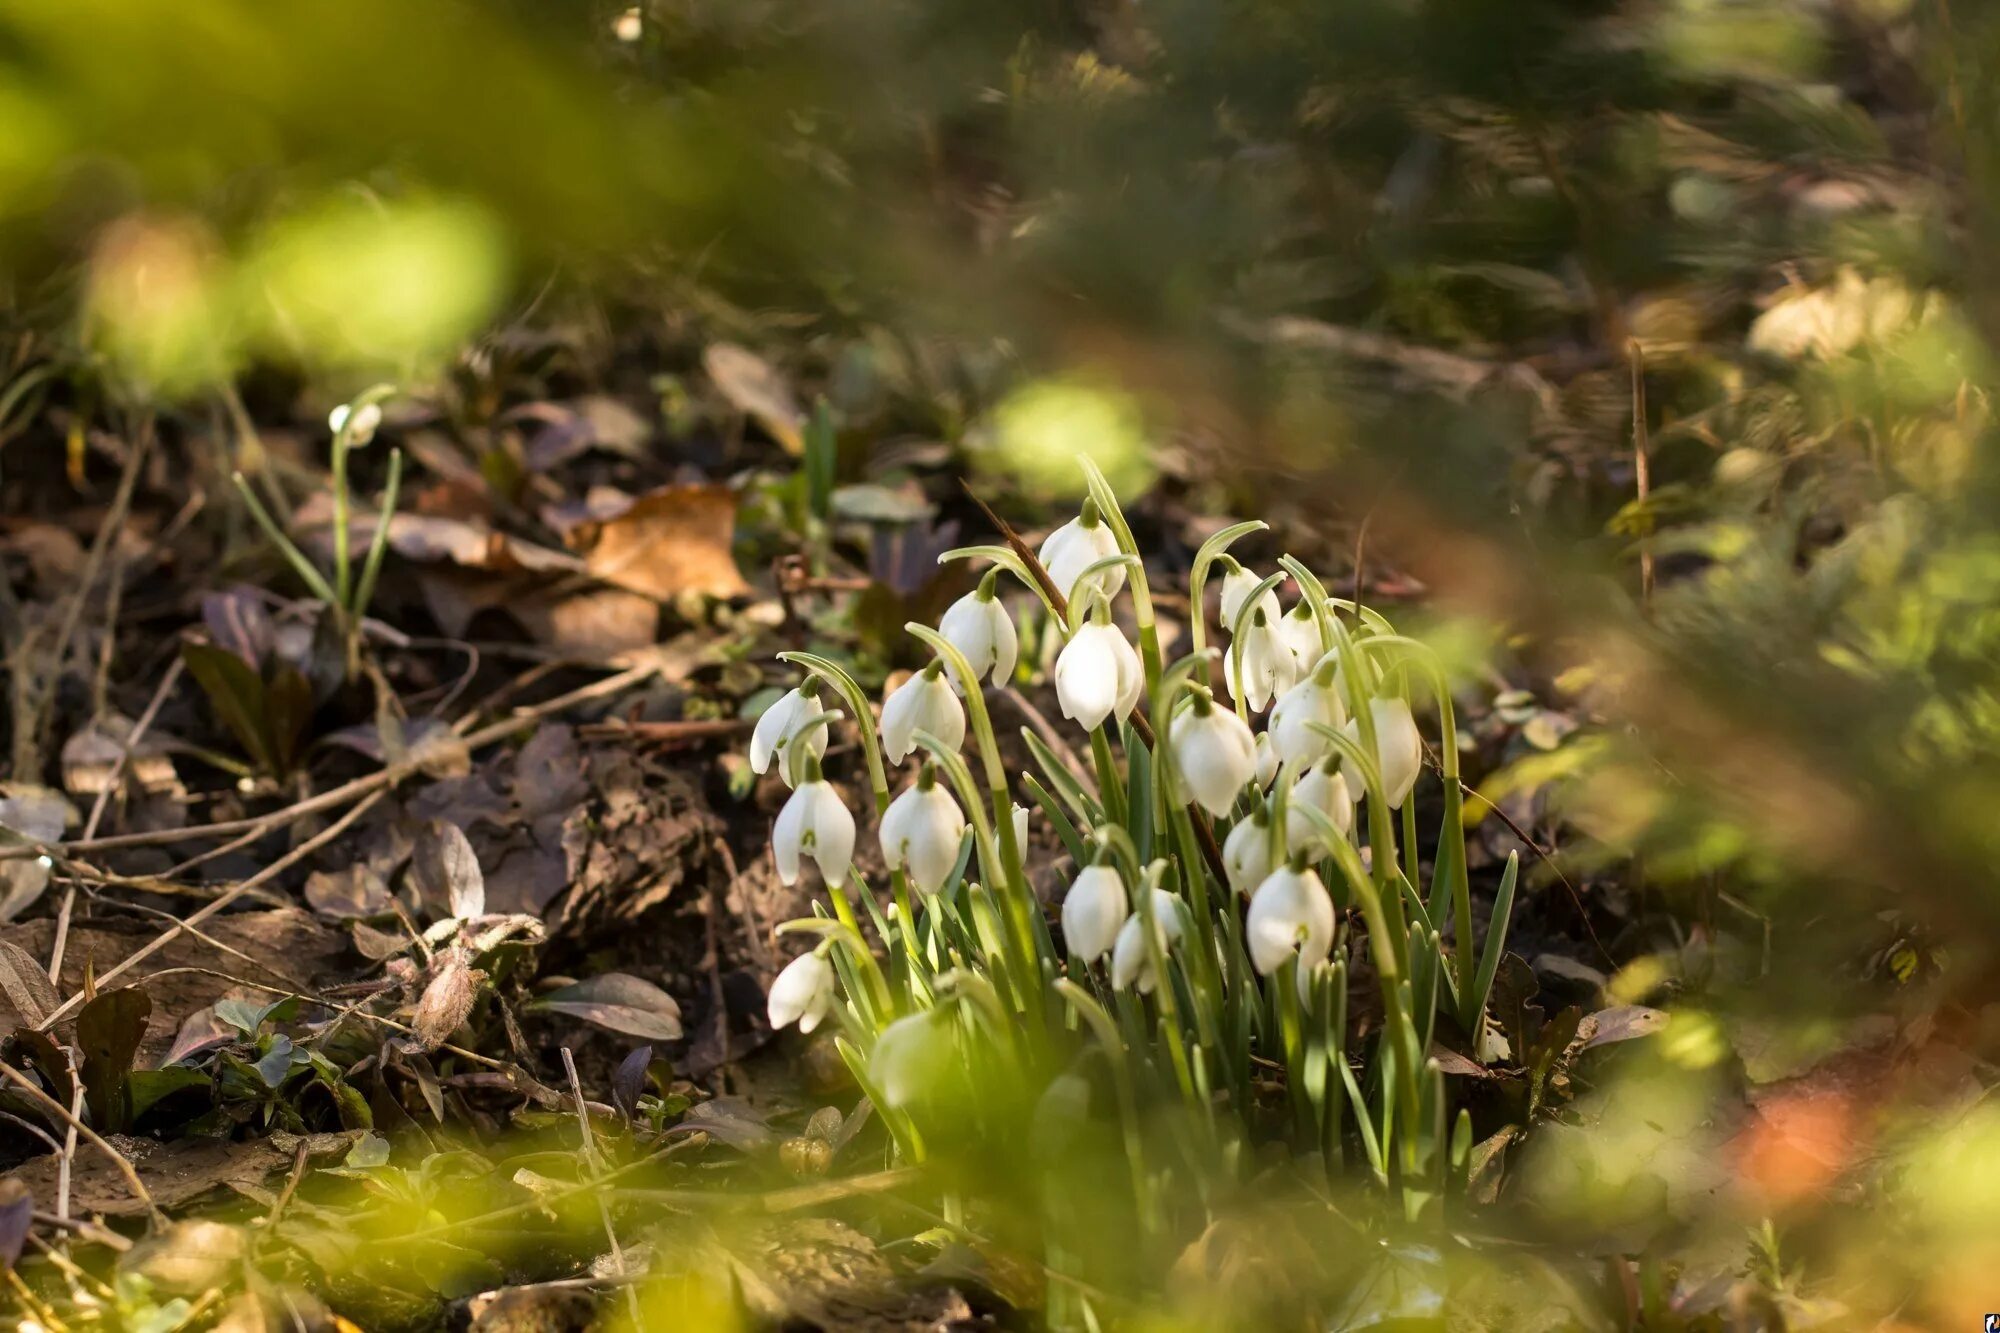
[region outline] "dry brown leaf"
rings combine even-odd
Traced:
[[[430,980],[416,1008],[411,1025],[427,1049],[434,1049],[445,1042],[469,1015],[486,974],[470,966],[470,955],[466,950],[454,948],[439,955]]]
[[[805,452],[801,430],[804,419],[788,383],[774,367],[750,350],[731,343],[715,343],[704,351],[702,364],[719,391],[738,410],[756,420],[789,453],[798,457]]]
[[[572,545],[582,551],[587,572],[607,583],[663,601],[685,593],[727,598],[749,591],[732,554],[737,499],[727,486],[697,483],[667,486],[636,498],[616,513],[609,513],[602,493],[592,497],[590,508],[598,517],[577,522],[567,535]]]
[[[619,588],[602,588],[567,594],[547,593],[514,602],[505,609],[542,645],[577,660],[607,662],[620,654],[652,644],[658,636],[661,606],[651,597]]]

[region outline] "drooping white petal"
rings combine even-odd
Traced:
[[[808,952],[792,960],[772,981],[767,1000],[767,1013],[772,1029],[780,1029],[796,1023],[801,1033],[810,1034],[831,1010],[835,996],[835,972],[830,963],[816,952]]]
[[[1158,980],[1151,952],[1147,947],[1141,917],[1135,913],[1123,923],[1116,938],[1112,962],[1112,985],[1119,990],[1135,987],[1142,994],[1152,992]],[[1172,894],[1158,888],[1151,890],[1151,911],[1155,933],[1162,955],[1182,938],[1182,928],[1176,897]]]
[[[975,677],[988,677],[996,687],[1004,685],[1012,678],[1018,659],[1018,634],[1012,617],[998,597],[982,598],[976,589],[952,603],[940,620],[939,632],[965,656]]]
[[[1341,769],[1323,760],[1307,771],[1290,790],[1286,824],[1287,845],[1294,850],[1325,845],[1325,836],[1319,823],[1300,812],[1302,807],[1312,807],[1327,815],[1343,835],[1350,833],[1354,823],[1354,801]]]
[[[1255,573],[1244,567],[1237,565],[1226,570],[1221,581],[1219,613],[1221,625],[1225,631],[1233,633],[1244,603],[1261,580]],[[1265,610],[1268,619],[1274,623],[1281,617],[1281,607],[1274,588],[1268,590],[1258,599],[1257,606]]]
[[[1230,832],[1223,845],[1223,862],[1230,886],[1237,892],[1247,896],[1269,875],[1273,863],[1269,822],[1261,817],[1241,820]]]
[[[941,784],[925,788],[920,784],[903,791],[884,812],[879,829],[885,864],[891,871],[904,867],[921,893],[936,894],[955,867],[966,821],[956,801]]]
[[[890,763],[900,763],[915,747],[914,735],[918,730],[929,732],[954,750],[962,746],[966,729],[964,707],[942,672],[933,673],[927,670],[911,676],[885,699],[882,712],[882,737],[884,756]]]
[[[1337,729],[1345,721],[1344,708],[1331,684],[1321,685],[1315,672],[1294,684],[1277,699],[1270,716],[1267,734],[1279,759],[1303,765],[1312,763],[1333,751],[1333,741],[1313,728],[1315,723]]]
[[[1093,730],[1115,713],[1121,721],[1132,712],[1144,685],[1143,668],[1135,650],[1114,625],[1087,624],[1078,629],[1059,654],[1053,673],[1063,715],[1076,721],[1087,730]]]
[[[1309,599],[1301,599],[1290,612],[1273,619],[1279,639],[1290,650],[1299,671],[1303,673],[1319,660],[1325,650],[1320,631],[1319,621]]]
[[[749,753],[752,770],[759,774],[766,772],[775,758],[780,760],[780,774],[788,785],[795,785],[791,764],[783,761],[792,740],[803,726],[824,712],[824,707],[816,695],[810,696],[796,688],[783,695],[760,715],[753,730]],[[827,730],[820,726],[799,748],[802,752],[818,757],[824,754],[827,744]]]
[[[1255,738],[1247,724],[1232,711],[1198,702],[1174,718],[1171,735],[1174,761],[1185,790],[1204,808],[1217,817],[1229,813],[1240,790],[1254,778],[1256,769]]]
[[[1278,771],[1280,764],[1280,758],[1271,740],[1269,730],[1256,734],[1256,779],[1260,789],[1268,790]]]
[[[1289,647],[1285,645],[1270,622],[1257,623],[1253,611],[1253,621],[1240,638],[1240,662],[1236,644],[1232,643],[1225,661],[1225,677],[1233,697],[1241,697],[1250,711],[1262,711],[1276,695],[1290,688],[1299,675],[1299,666]]]
[[[1017,847],[1025,853],[1028,843],[1030,819],[1030,812],[1027,806],[1016,802],[1011,806],[1011,816]]]
[[[1310,869],[1295,871],[1287,866],[1274,870],[1254,892],[1246,917],[1245,940],[1256,970],[1265,976],[1275,971],[1296,949],[1302,969],[1309,969],[1328,957],[1337,925],[1332,902],[1316,873]]]
[[[1078,595],[1078,580],[1093,563],[1119,554],[1116,536],[1102,519],[1086,528],[1079,517],[1056,529],[1044,540],[1037,556],[1066,600],[1074,601]],[[1092,575],[1090,583],[1108,597],[1115,595],[1124,585],[1126,572],[1122,565]]]
[[[817,784],[808,783],[803,787],[794,790],[775,820],[772,835],[772,851],[781,883],[790,886],[798,881],[802,847],[809,811],[814,803],[812,790]]]
[[[832,889],[844,884],[851,864],[856,838],[856,824],[853,814],[830,782],[806,783],[794,795],[794,801],[802,792],[811,791],[811,803],[807,817],[809,838],[807,849],[819,866],[825,884]]]
[[[1123,881],[1115,867],[1107,865],[1090,865],[1079,872],[1063,902],[1061,920],[1064,937],[1070,952],[1088,961],[1094,961],[1112,948],[1120,928],[1129,913],[1129,901]]]
[[[1421,771],[1422,759],[1422,741],[1407,702],[1399,698],[1376,698],[1371,701],[1371,713],[1377,741],[1376,752],[1385,801],[1391,809],[1399,809],[1410,794]],[[1357,801],[1366,795],[1365,782],[1357,771],[1349,774],[1349,785]],[[1360,738],[1358,719],[1350,719],[1342,730],[1359,744]]]

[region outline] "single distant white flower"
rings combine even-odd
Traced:
[[[1242,606],[1262,580],[1255,574],[1225,554],[1219,561],[1224,571],[1221,582],[1219,611],[1221,627],[1233,634]],[[1281,617],[1281,607],[1274,589],[1267,589],[1257,602],[1258,607],[1265,610],[1269,620],[1275,623]]]
[[[1013,618],[994,592],[990,575],[978,588],[955,601],[945,612],[939,623],[939,632],[965,656],[975,679],[985,676],[997,687],[1006,685],[1012,678],[1018,660],[1018,635]],[[963,686],[953,677],[953,686]]]
[[[1408,703],[1400,698],[1376,698],[1370,702],[1377,745],[1377,762],[1386,803],[1392,809],[1401,809],[1422,770],[1422,741]],[[1348,774],[1348,785],[1357,801],[1366,794],[1364,781],[1358,772]],[[1351,718],[1342,731],[1360,744],[1360,735],[1357,720]]]
[[[1135,913],[1127,918],[1119,932],[1113,953],[1111,982],[1118,991],[1134,987],[1142,994],[1151,993],[1158,981],[1151,951],[1147,947],[1141,917]],[[1167,891],[1156,888],[1151,890],[1151,912],[1155,934],[1163,955],[1181,940],[1183,931],[1176,897]]]
[[[1093,503],[1087,501],[1081,514],[1048,535],[1038,551],[1038,559],[1066,600],[1073,601],[1079,596],[1078,582],[1085,570],[1097,562],[1120,554],[1116,536],[1102,519]],[[1115,595],[1124,585],[1127,570],[1121,565],[1093,574],[1088,582],[1108,598]]]
[[[946,681],[941,664],[937,660],[910,677],[883,701],[881,732],[884,756],[890,763],[900,763],[915,747],[914,734],[920,730],[930,733],[954,751],[963,745],[966,729],[965,710],[952,686]]]
[[[1053,672],[1062,714],[1088,730],[1094,730],[1112,715],[1122,722],[1136,706],[1144,686],[1144,670],[1136,651],[1117,628],[1110,624],[1088,623],[1079,628],[1059,654]]]
[[[796,1023],[801,1033],[810,1034],[831,1011],[835,998],[835,969],[818,951],[797,956],[774,978],[768,994],[767,1011],[771,1027],[778,1030]]]
[[[851,864],[857,830],[853,814],[833,786],[822,778],[817,757],[805,760],[805,779],[793,792],[777,817],[772,834],[772,848],[781,882],[789,886],[798,880],[802,856],[816,861],[827,887],[836,888],[844,882]]]
[[[613,22],[613,36],[619,42],[629,44],[639,41],[643,34],[644,27],[643,16],[639,7],[625,9]]]
[[[1060,921],[1069,952],[1087,961],[1095,961],[1112,948],[1120,928],[1129,913],[1129,901],[1124,883],[1116,867],[1108,864],[1093,864],[1082,869],[1075,878],[1063,902]]]
[[[370,402],[355,410],[347,404],[338,405],[329,413],[328,426],[334,434],[339,436],[344,426],[348,428],[348,442],[351,447],[364,447],[371,442],[383,419],[383,412],[378,404]]]
[[[1254,808],[1250,817],[1239,822],[1231,829],[1222,849],[1223,863],[1230,887],[1247,897],[1268,875],[1272,867],[1270,816],[1267,809],[1260,801]]]
[[[818,677],[809,677],[805,684],[786,693],[759,716],[752,735],[748,757],[752,770],[761,775],[768,770],[774,757],[780,759],[779,773],[788,786],[796,785],[791,768],[807,754],[817,758],[824,754],[827,744],[827,728],[817,726],[810,737],[801,743],[799,759],[787,759],[793,739],[803,726],[826,711],[818,697]]]
[[[885,864],[889,870],[906,869],[917,888],[926,895],[938,893],[956,865],[967,819],[950,793],[937,783],[934,767],[926,764],[916,784],[893,799],[880,820],[879,833]]]
[[[1354,823],[1354,800],[1348,784],[1335,761],[1330,758],[1313,765],[1290,790],[1286,824],[1287,846],[1295,851],[1325,844],[1325,837],[1320,824],[1301,812],[1302,807],[1312,807],[1327,815],[1343,835],[1350,833]]]
[[[1286,865],[1272,872],[1254,892],[1246,917],[1245,940],[1254,966],[1260,974],[1270,975],[1296,950],[1301,970],[1309,970],[1325,959],[1331,951],[1337,921],[1330,897],[1314,870]]]
[[[1248,725],[1235,712],[1216,707],[1205,693],[1198,693],[1171,723],[1170,740],[1175,766],[1184,789],[1204,808],[1217,817],[1228,813],[1243,787],[1256,776],[1255,738]]]
[[[1278,758],[1300,765],[1312,763],[1332,752],[1333,741],[1313,728],[1314,723],[1338,730],[1347,719],[1337,685],[1335,654],[1326,654],[1307,676],[1285,691],[1273,705],[1267,732]]]
[[[1274,625],[1260,606],[1250,611],[1250,621],[1240,638],[1240,663],[1236,643],[1232,643],[1226,661],[1225,675],[1233,697],[1240,697],[1251,711],[1262,711],[1275,696],[1290,688],[1298,678],[1301,668],[1290,647],[1280,638]]]

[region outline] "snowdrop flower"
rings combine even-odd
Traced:
[[[1116,627],[1108,623],[1089,623],[1079,628],[1059,654],[1053,672],[1062,713],[1087,730],[1094,730],[1112,715],[1122,722],[1136,706],[1144,686],[1144,671],[1137,652]]]
[[[749,759],[752,770],[761,775],[768,770],[774,757],[782,758],[779,769],[780,775],[789,787],[795,785],[791,767],[796,760],[789,756],[791,743],[803,727],[826,711],[818,697],[820,685],[817,677],[809,677],[804,684],[788,692],[759,716],[751,738]],[[827,728],[817,726],[799,748],[814,758],[822,757],[827,745]]]
[[[1232,711],[1216,707],[1205,693],[1197,693],[1172,723],[1169,740],[1182,787],[1211,815],[1222,816],[1229,812],[1242,788],[1256,776],[1255,738],[1248,725]]]
[[[1044,540],[1038,552],[1038,559],[1066,600],[1074,600],[1079,594],[1078,580],[1092,564],[1120,554],[1115,534],[1101,518],[1094,502],[1086,501],[1079,516],[1055,530]],[[1107,598],[1115,595],[1124,585],[1127,570],[1121,565],[1093,574],[1089,582]]]
[[[1278,637],[1291,651],[1300,673],[1304,673],[1323,656],[1324,648],[1318,618],[1313,609],[1309,599],[1301,599],[1290,612],[1276,619]]]
[[[1220,594],[1220,624],[1227,630],[1233,633],[1242,607],[1252,592],[1261,581],[1257,575],[1244,567],[1228,555],[1219,558],[1224,569]],[[1258,599],[1257,606],[1266,611],[1269,620],[1276,622],[1281,614],[1281,608],[1274,589],[1269,589]]]
[[[1313,727],[1315,723],[1338,730],[1347,720],[1338,687],[1336,654],[1330,653],[1321,658],[1308,676],[1300,680],[1276,700],[1271,713],[1267,733],[1278,758],[1298,764],[1310,764],[1332,752],[1333,742]]]
[[[824,780],[817,757],[809,757],[804,762],[805,780],[798,785],[777,817],[772,833],[772,847],[781,883],[789,886],[798,880],[802,855],[815,860],[828,887],[841,886],[850,868],[856,837],[855,818],[832,784]]]
[[[1378,698],[1370,701],[1377,746],[1377,760],[1385,801],[1391,809],[1399,809],[1408,797],[1421,771],[1422,742],[1408,703],[1400,698]],[[1366,794],[1364,781],[1358,772],[1348,775],[1348,785],[1357,800]],[[1350,719],[1343,731],[1359,743],[1360,738],[1357,719]]]
[[[1344,775],[1335,761],[1329,758],[1313,766],[1290,790],[1286,823],[1287,845],[1296,851],[1325,843],[1325,837],[1320,824],[1301,812],[1300,807],[1310,806],[1327,815],[1343,835],[1350,833],[1354,822],[1354,800]]]
[[[994,592],[994,574],[990,572],[976,589],[957,600],[946,610],[939,623],[939,632],[965,656],[976,679],[986,675],[996,687],[1005,685],[1012,677],[1018,660],[1018,635],[1013,618]],[[962,689],[962,683],[953,678],[953,685]]]
[[[967,820],[950,793],[937,783],[934,765],[925,764],[916,783],[893,800],[880,820],[879,833],[885,864],[889,870],[906,869],[917,888],[927,895],[938,893],[956,865]]]
[[[1256,734],[1256,779],[1260,789],[1268,790],[1279,769],[1280,759],[1268,731]]]
[[[1232,695],[1241,698],[1251,711],[1262,711],[1276,695],[1288,690],[1298,678],[1301,668],[1291,649],[1281,638],[1262,607],[1252,608],[1250,622],[1240,638],[1241,657],[1239,666],[1236,642],[1232,644],[1226,662],[1225,673]]]
[[[1237,892],[1247,897],[1268,875],[1272,867],[1270,816],[1267,808],[1260,802],[1254,808],[1250,817],[1239,822],[1231,830],[1224,843],[1222,857],[1229,884]]]
[[[1135,986],[1142,995],[1153,991],[1158,981],[1151,952],[1147,947],[1141,918],[1135,914],[1127,918],[1119,932],[1113,953],[1112,982],[1115,989],[1124,990]],[[1154,887],[1151,891],[1151,911],[1156,938],[1162,955],[1182,938],[1182,926],[1175,894]]]
[[[1129,901],[1124,883],[1115,865],[1094,863],[1078,873],[1063,902],[1061,920],[1064,937],[1071,953],[1087,961],[1095,961],[1112,948],[1129,911]]]
[[[1286,865],[1271,873],[1255,891],[1246,916],[1246,941],[1255,969],[1264,976],[1273,973],[1296,950],[1301,971],[1308,971],[1324,960],[1331,951],[1336,925],[1333,903],[1315,871],[1299,865]]]
[[[906,1107],[919,1098],[937,1070],[941,1054],[938,1039],[945,1032],[934,1012],[926,1010],[897,1019],[879,1033],[869,1059],[869,1074],[885,1105],[894,1108]]]
[[[770,1025],[775,1030],[796,1024],[802,1034],[810,1034],[831,1011],[835,997],[835,970],[817,950],[795,957],[774,979],[768,995],[767,1010]]]
[[[371,402],[354,411],[348,404],[337,405],[329,414],[328,425],[333,434],[339,435],[344,427],[348,427],[348,443],[350,447],[359,448],[367,446],[372,440],[383,418],[380,406]]]
[[[941,662],[935,660],[927,667],[909,678],[883,701],[881,732],[884,756],[890,763],[900,763],[915,747],[914,734],[920,730],[930,733],[954,751],[963,744],[966,728],[964,709],[951,685],[945,679]]]
[[[1016,801],[1011,808],[1011,816],[1016,846],[1025,855],[1028,843],[1030,814],[1028,807]]]

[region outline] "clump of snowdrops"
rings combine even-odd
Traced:
[[[1141,1230],[1172,1227],[1161,1199],[1200,1198],[1251,1169],[1245,1147],[1283,1144],[1330,1175],[1371,1180],[1408,1222],[1436,1218],[1465,1181],[1472,1145],[1470,1118],[1452,1109],[1431,1045],[1441,1035],[1476,1060],[1489,1050],[1485,1004],[1501,956],[1517,867],[1509,863],[1482,948],[1473,936],[1452,701],[1435,656],[1372,610],[1334,596],[1294,558],[1262,578],[1227,554],[1230,544],[1265,524],[1242,522],[1214,535],[1194,557],[1188,655],[1165,663],[1145,568],[1114,494],[1086,461],[1089,501],[1029,559],[1009,546],[973,546],[942,557],[988,562],[982,582],[931,625],[907,626],[934,659],[884,698],[877,727],[862,688],[833,660],[803,652],[781,653],[806,679],[759,718],[750,753],[757,772],[775,765],[793,790],[773,827],[773,854],[786,884],[816,868],[828,892],[816,916],[784,927],[820,937],[770,988],[773,1025],[838,1023],[837,1047],[911,1164],[970,1146],[1014,1163],[1058,1161],[1060,1146],[1100,1126]],[[1072,767],[1031,729],[1021,731],[1032,769],[1009,773],[985,694],[1016,676],[1017,621],[999,594],[1003,578],[1027,589],[1062,642],[1051,671],[1061,709],[1091,758]],[[887,907],[854,864],[861,821],[821,770],[831,728],[855,722],[873,801],[873,831],[889,874]],[[1055,829],[1066,890],[1053,921],[1031,887],[1030,813]],[[1426,771],[1420,712],[1433,717],[1443,816],[1426,865],[1413,795]],[[1381,1016],[1361,1038],[1350,986],[1379,991]],[[1223,643],[1207,643],[1203,588],[1219,578]],[[1136,643],[1119,623],[1125,597]]]

